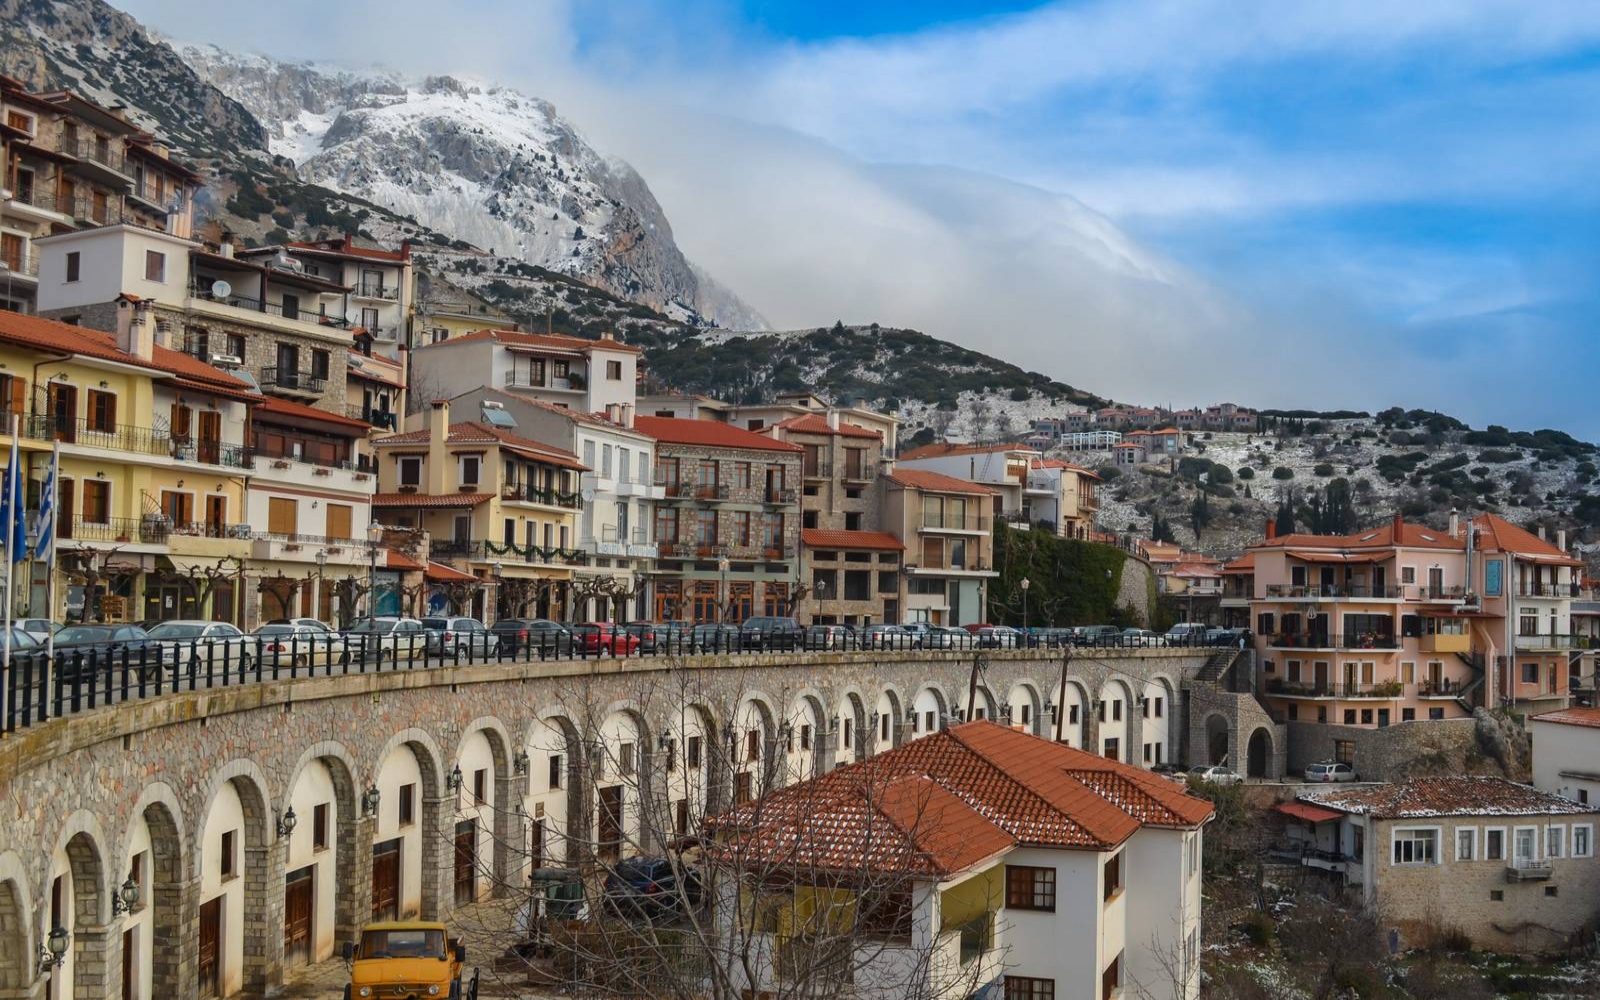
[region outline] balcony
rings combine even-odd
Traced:
[[[553,489],[513,483],[502,487],[500,494],[502,500],[508,502],[538,504],[576,510],[581,510],[583,506],[582,496],[578,493],[567,493]]]
[[[568,549],[557,546],[543,547],[535,545],[520,545],[514,542],[497,543],[489,541],[463,543],[453,541],[445,544],[453,546],[466,545],[464,553],[451,553],[452,557],[493,562],[515,561],[543,565],[558,564],[562,565],[581,564],[586,562],[586,554],[579,548]],[[440,554],[439,546],[435,545],[432,551],[436,554]]]
[[[33,284],[37,280],[39,261],[36,254],[16,253],[0,255],[0,278],[8,283],[20,283]]]
[[[586,381],[582,375],[575,373],[564,376],[545,375],[539,376],[527,371],[513,368],[506,371],[503,385],[507,388],[522,388],[552,391],[564,391],[581,392],[586,386]]]
[[[350,325],[347,317],[311,311],[297,307],[286,309],[282,303],[233,293],[219,298],[212,293],[216,278],[207,276],[200,276],[191,281],[188,290],[190,298],[197,301],[191,305],[211,304],[275,317],[312,326],[343,329]]]
[[[93,137],[83,137],[77,143],[75,149],[69,150],[78,158],[77,171],[114,185],[124,185],[131,186],[132,178],[124,155],[114,142]]]
[[[1454,700],[1462,696],[1467,686],[1447,678],[1425,680],[1417,689],[1417,697],[1427,699],[1439,699]]]
[[[1284,599],[1329,600],[1380,600],[1401,599],[1405,596],[1403,586],[1369,586],[1364,584],[1326,585],[1313,586],[1286,584],[1268,584],[1265,589],[1267,598]]]
[[[1363,699],[1394,699],[1404,695],[1404,687],[1399,681],[1369,682],[1328,682],[1308,684],[1287,682],[1274,678],[1267,686],[1268,694],[1281,697],[1320,700]]]
[[[76,517],[68,521],[64,520],[58,523],[56,534],[59,540],[125,544],[151,544],[164,545],[172,530],[164,518],[128,518],[112,517],[96,518],[92,517]]]
[[[1422,635],[1419,640],[1419,648],[1421,652],[1427,653],[1450,654],[1471,652],[1471,637],[1463,633],[1437,633]]]
[[[1600,641],[1590,636],[1546,634],[1542,635],[1519,635],[1515,637],[1515,649],[1528,651],[1583,650],[1595,648],[1600,645]]]
[[[94,426],[85,418],[59,419],[52,415],[35,413],[24,416],[19,424],[22,437],[40,441],[57,441],[77,447],[97,449],[116,453],[169,458],[184,462],[239,469],[253,467],[252,452],[240,445],[187,438],[173,438],[164,430],[119,424],[108,430]]]
[[[976,534],[987,533],[990,527],[990,521],[988,517],[973,515],[955,516],[925,512],[921,520],[920,529],[927,531]]]
[[[252,543],[252,559],[317,562],[320,554],[329,565],[354,566],[370,561],[372,545],[367,539],[331,537],[319,535],[295,533],[251,532],[250,526],[243,526]]]
[[[385,301],[398,301],[398,287],[380,282],[361,281],[354,290],[352,294],[357,297]]]
[[[35,221],[58,221],[72,215],[73,205],[70,199],[61,196],[51,187],[37,182],[14,191],[6,203],[7,212],[31,218]]]
[[[820,459],[815,461],[803,462],[802,467],[802,477],[809,480],[823,480],[831,478],[833,467],[830,460]]]
[[[260,383],[263,389],[284,394],[313,398],[320,397],[326,390],[326,379],[315,376],[308,372],[286,369],[278,366],[264,366],[260,371]]]
[[[1581,596],[1581,588],[1575,584],[1550,583],[1546,582],[1526,582],[1518,585],[1516,593],[1520,597],[1557,599],[1566,598],[1573,598]]]
[[[762,490],[762,502],[771,505],[794,505],[797,501],[796,490],[790,489],[769,487]]]
[[[373,463],[366,459],[348,460],[332,464],[312,462],[286,455],[255,452],[253,478],[275,484],[321,490],[336,490],[359,494],[371,494],[375,485],[375,469]]]
[[[360,404],[346,404],[345,415],[353,419],[362,420],[377,428],[389,430],[397,430],[398,424],[398,415],[393,411],[369,408]]]
[[[1547,860],[1537,860],[1529,858],[1515,858],[1505,868],[1505,878],[1508,883],[1547,880],[1553,877],[1554,871],[1553,861]]]
[[[619,477],[612,483],[609,491],[618,497],[637,497],[643,499],[659,500],[665,498],[665,491],[662,485],[651,481],[646,475],[641,474],[635,477]],[[586,474],[585,478],[596,482],[600,481],[591,474]],[[607,492],[603,488],[600,492]]]
[[[647,529],[637,528],[629,532],[622,532],[615,526],[602,526],[600,538],[585,538],[581,546],[596,555],[616,557],[655,558],[658,553],[657,546],[649,541]]]
[[[1350,634],[1304,633],[1279,633],[1269,637],[1268,645],[1274,648],[1284,649],[1395,650],[1401,646],[1397,636],[1370,633]]]

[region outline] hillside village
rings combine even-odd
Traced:
[[[776,332],[709,327],[692,294],[643,302],[577,274],[506,258],[382,211],[310,225],[272,200],[248,234],[207,205],[274,198],[272,185],[236,172],[219,200],[198,165],[118,106],[0,76],[1,379],[21,515],[9,619],[42,624],[48,640],[6,643],[5,736],[28,748],[0,764],[0,996],[50,998],[337,995],[367,922],[477,921],[506,997],[585,984],[619,993],[700,996],[719,957],[737,996],[800,995],[1054,997],[1483,997],[1599,994],[1600,603],[1595,448],[1559,432],[1469,428],[1441,413],[1274,412],[1223,401],[1177,409],[1120,403],[912,331],[874,324]],[[707,940],[756,942],[735,960],[692,951]],[[58,764],[60,803],[32,800]],[[57,626],[107,636],[74,649]]]

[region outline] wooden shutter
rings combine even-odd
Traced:
[[[269,498],[269,520],[268,531],[273,534],[293,535],[297,533],[297,501],[287,498]]]
[[[174,403],[171,408],[170,428],[172,437],[179,439],[187,439],[191,432],[191,411],[189,407]]]
[[[352,524],[352,509],[349,505],[331,504],[327,506],[325,535],[329,538],[345,539],[353,537],[351,532]]]

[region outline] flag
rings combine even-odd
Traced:
[[[13,425],[9,458],[4,484],[4,497],[0,501],[0,531],[4,532],[3,544],[10,562],[14,563],[26,558],[28,552],[26,542],[26,519],[21,494],[21,463],[18,436]]]
[[[59,447],[52,451],[51,462],[41,491],[37,527],[37,538],[32,552],[36,559],[43,560],[53,558],[53,554],[56,513],[56,487],[59,461]]]

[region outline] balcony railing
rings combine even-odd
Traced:
[[[344,328],[349,326],[348,318],[319,312],[313,312],[297,306],[287,311],[281,302],[265,301],[255,297],[233,294],[220,298],[213,295],[214,279],[203,277],[191,282],[188,290],[191,297],[217,302],[231,307],[280,317],[314,325]]]
[[[261,384],[265,387],[271,387],[312,394],[322,394],[326,389],[326,379],[318,377],[306,372],[282,369],[278,366],[264,366],[261,370]]]
[[[141,455],[164,456],[180,460],[233,468],[250,468],[253,464],[252,452],[242,446],[215,441],[172,437],[167,431],[129,425],[116,425],[108,429],[94,425],[86,418],[59,419],[52,414],[36,414],[25,415],[19,425],[23,436],[32,440],[51,441]]]
[[[1553,862],[1547,859],[1515,858],[1506,866],[1506,882],[1513,882],[1545,880],[1553,877],[1554,867]]]
[[[1330,585],[1267,584],[1266,596],[1270,598],[1356,599],[1396,599],[1404,597],[1404,588],[1400,586],[1370,586],[1362,584]]]
[[[542,378],[538,377],[527,371],[513,368],[506,371],[504,384],[506,387],[568,390],[582,390],[586,383],[582,375],[557,376],[547,375]]]
[[[1539,635],[1519,635],[1515,637],[1515,647],[1520,650],[1580,650],[1600,647],[1600,640],[1593,637],[1580,635],[1543,634]]]
[[[1573,598],[1581,595],[1581,588],[1575,584],[1565,584],[1540,582],[1538,583],[1520,583],[1517,589],[1517,595],[1521,597],[1560,598]]]
[[[825,479],[831,477],[833,467],[831,461],[824,459],[802,462],[802,474],[805,479]]]
[[[474,548],[465,554],[465,558],[480,558],[492,560],[514,559],[532,563],[550,564],[557,563],[582,563],[587,555],[580,549],[555,546],[520,545],[514,542],[500,543],[484,541],[479,543],[470,543]]]
[[[78,159],[94,163],[123,175],[127,174],[126,159],[114,143],[100,141],[92,137],[80,138],[74,153]]]
[[[29,277],[37,277],[39,262],[36,254],[17,253],[0,255],[0,276],[8,275],[12,277],[22,276]]]
[[[1357,699],[1367,698],[1380,699],[1400,698],[1404,693],[1404,687],[1399,681],[1371,682],[1328,682],[1305,684],[1274,679],[1267,687],[1268,693],[1290,697]]]
[[[282,468],[291,467],[296,464],[310,465],[320,469],[339,469],[355,473],[376,474],[376,459],[369,456],[358,456],[354,458],[329,461],[319,461],[308,455],[295,455],[257,449],[252,452],[257,468],[277,467]]]
[[[246,524],[244,537],[282,543],[286,545],[311,545],[334,549],[353,548],[367,550],[373,547],[373,543],[367,538],[340,537],[300,533],[268,532],[256,532]]]
[[[964,517],[924,512],[920,526],[926,529],[961,531],[987,531],[990,526],[990,518],[984,516],[970,515]]]
[[[398,291],[397,287],[380,282],[373,282],[361,281],[355,291],[356,295],[366,298],[394,301],[398,298]]]
[[[1390,650],[1399,648],[1399,639],[1392,635],[1368,633],[1348,634],[1316,633],[1281,633],[1270,636],[1269,645],[1276,648],[1351,649],[1375,649]]]
[[[56,533],[58,538],[86,541],[126,543],[164,543],[171,533],[170,527],[163,518],[132,518],[110,517],[96,519],[92,517],[79,517],[58,522]]]
[[[11,201],[43,210],[71,215],[73,207],[71,200],[57,194],[59,193],[46,185],[36,184],[13,191]]]
[[[583,509],[583,502],[581,494],[564,492],[550,488],[545,488],[519,484],[509,484],[501,488],[501,499],[506,501],[536,503],[573,509]]]
[[[396,430],[398,426],[398,414],[392,411],[369,408],[361,404],[347,404],[345,411],[346,416],[355,419],[362,420],[377,428]]]
[[[780,488],[765,488],[762,494],[764,502],[770,504],[793,504],[797,502],[796,491],[792,489]]]

